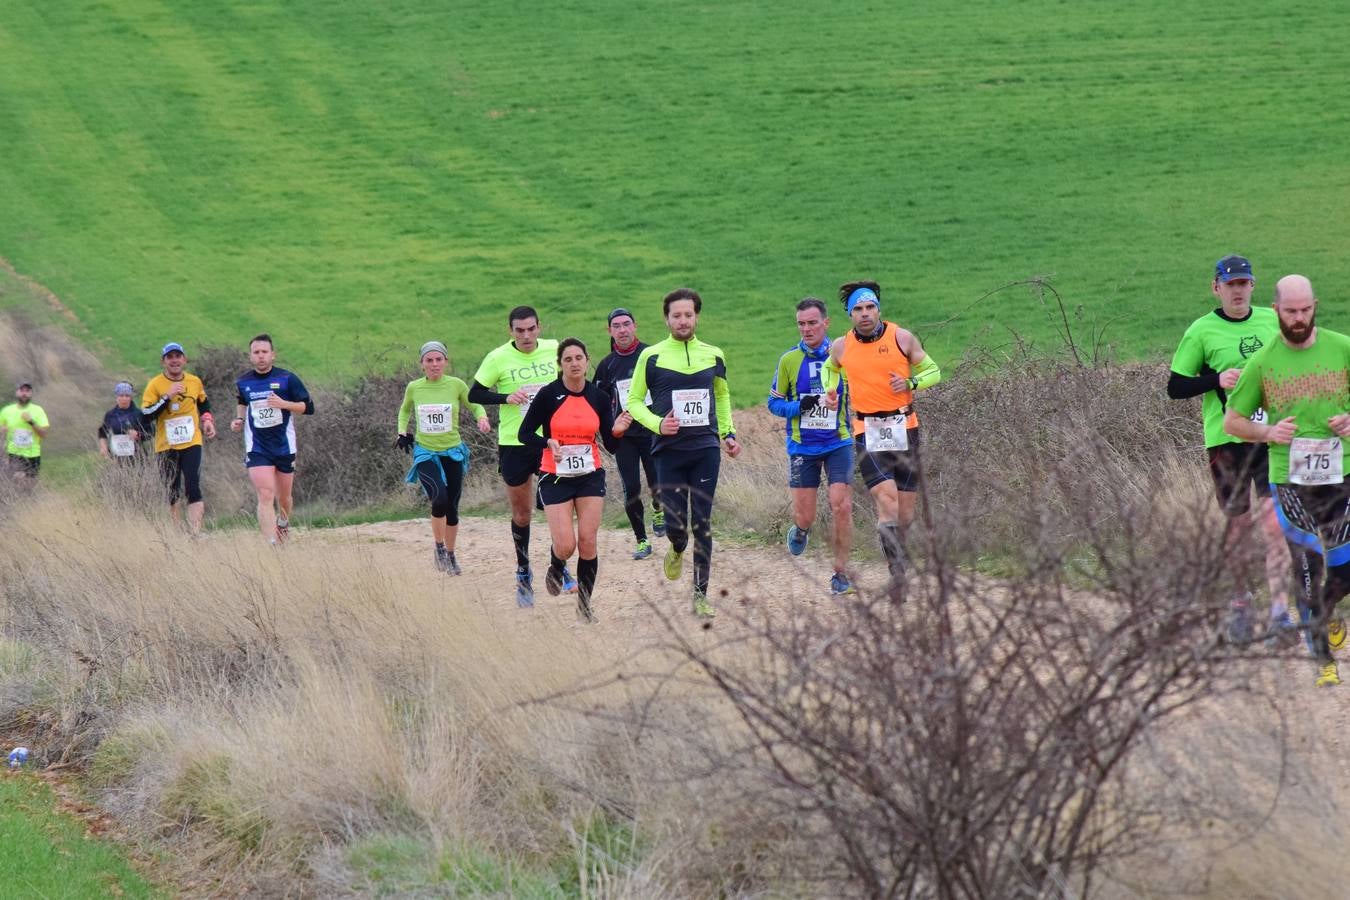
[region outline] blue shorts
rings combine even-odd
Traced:
[[[821,472],[823,467],[827,477],[828,484],[850,484],[853,478],[854,456],[854,449],[852,445],[845,445],[827,453],[813,456],[789,455],[789,488],[817,489],[821,482]]]
[[[246,468],[263,467],[275,467],[278,473],[285,474],[293,474],[296,454],[271,454],[264,451],[254,450],[246,455]]]

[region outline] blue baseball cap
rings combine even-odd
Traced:
[[[1219,260],[1215,267],[1215,279],[1223,284],[1235,279],[1243,279],[1254,280],[1251,264],[1246,258],[1238,255],[1229,255]]]
[[[163,346],[161,353],[161,358],[162,358],[172,352],[176,351],[181,353],[185,353],[183,346],[179,343],[175,342],[169,342]]]

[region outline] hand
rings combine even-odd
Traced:
[[[269,408],[287,409],[290,402],[282,399],[274,392],[270,392],[267,399],[266,404]]]
[[[561,449],[562,445],[555,438],[550,438],[547,443],[550,451],[556,460],[561,453]]]
[[[1327,422],[1335,434],[1342,437],[1350,436],[1350,413],[1344,413],[1331,417]]]
[[[209,417],[202,417],[202,431],[204,436],[208,439],[213,439],[217,436],[213,418]]]
[[[817,409],[820,404],[820,395],[814,394],[804,394],[799,397],[800,414],[805,415],[810,413]]]
[[[529,393],[523,388],[513,392],[507,397],[506,402],[510,404],[519,406],[524,405],[528,405],[531,399]]]
[[[405,433],[398,436],[394,445],[395,449],[400,449],[406,454],[410,454],[414,443],[414,437],[412,433]]]
[[[1236,386],[1242,371],[1237,368],[1231,368],[1220,373],[1219,378],[1219,384],[1222,389],[1229,390]]]
[[[838,409],[839,403],[838,389],[832,389],[822,396],[824,396],[824,405],[828,408],[832,410]]]
[[[911,389],[910,387],[909,380],[894,373],[890,373],[889,383],[891,390],[897,393],[903,392]]]
[[[184,393],[185,389],[183,384],[180,382],[175,382],[170,387],[166,395],[164,395],[170,398],[176,397]]]
[[[1288,444],[1292,441],[1295,431],[1295,418],[1291,416],[1272,426],[1267,426],[1267,435],[1266,439],[1268,443]]]
[[[101,448],[99,452],[102,457],[106,459],[111,459],[110,452],[105,448]]]
[[[242,430],[244,423],[242,417],[237,417],[231,421],[230,428],[232,432],[239,432]]]
[[[728,456],[734,459],[740,455],[742,447],[734,436],[729,436],[723,440]]]
[[[680,429],[680,424],[672,409],[661,421],[660,426],[660,434],[670,436],[676,435]]]
[[[633,422],[633,417],[628,411],[624,411],[615,419],[611,434],[615,437],[622,437]]]
[[[22,412],[20,418],[25,422],[32,424],[32,418],[31,414],[27,412]]]
[[[480,432],[485,434],[491,432],[491,422],[487,416],[482,416],[477,419],[477,427]]]
[[[141,433],[137,430],[133,429],[126,432],[129,437],[134,441],[141,441]]]

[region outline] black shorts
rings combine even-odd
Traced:
[[[12,472],[22,474],[31,478],[37,477],[40,469],[41,457],[27,457],[11,454],[7,454],[8,467]]]
[[[1229,443],[1207,449],[1210,471],[1214,483],[1217,502],[1226,515],[1233,516],[1247,513],[1251,507],[1249,485],[1255,489],[1258,497],[1269,497],[1271,493],[1268,474],[1268,449],[1264,443]]]
[[[904,451],[869,452],[866,448],[864,435],[855,436],[855,451],[859,472],[868,490],[892,478],[900,491],[910,493],[917,492],[919,484],[919,428],[907,428],[908,449]]]
[[[517,445],[498,445],[498,471],[507,486],[515,487],[523,485],[533,476],[538,473],[542,455],[542,448],[535,448]]]
[[[578,498],[591,497],[604,497],[606,485],[604,469],[599,469],[585,475],[566,477],[560,477],[550,474],[541,474],[538,485],[538,494],[544,506],[566,503]]]
[[[279,474],[293,474],[296,454],[270,454],[264,451],[254,450],[246,454],[246,468],[263,467],[274,467]]]

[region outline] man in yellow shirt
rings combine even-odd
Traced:
[[[204,501],[200,484],[203,436],[209,439],[215,438],[215,428],[204,386],[200,378],[186,371],[187,358],[181,344],[171,341],[163,347],[161,357],[163,372],[150,380],[144,392],[141,413],[155,423],[154,447],[159,459],[161,472],[168,487],[171,513],[175,522],[181,521],[180,499],[186,496],[188,525],[193,534],[199,533],[204,515]]]
[[[49,422],[44,410],[32,401],[33,390],[31,383],[24,381],[16,386],[15,402],[0,409],[0,436],[5,442],[8,467],[16,480],[36,479],[41,462],[41,442],[49,430]]]

